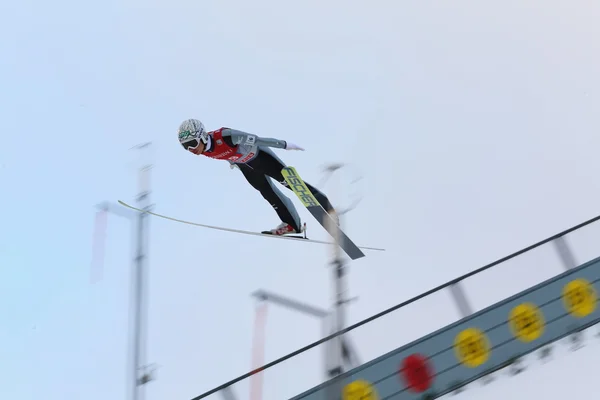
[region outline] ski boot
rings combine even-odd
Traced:
[[[283,222],[277,226],[277,227],[267,231],[262,231],[261,234],[282,236],[300,238],[306,238],[305,232],[306,230],[306,223],[303,224],[303,228],[300,230],[296,230],[290,225],[284,222]],[[300,236],[303,234],[304,232],[304,236]]]

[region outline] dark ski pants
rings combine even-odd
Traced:
[[[301,220],[294,205],[291,200],[282,194],[269,178],[272,178],[290,190],[281,172],[281,170],[287,166],[269,149],[260,147],[257,156],[246,164],[237,164],[246,179],[254,188],[260,192],[263,197],[274,209],[281,220],[299,231],[301,227]],[[305,181],[306,185],[326,211],[331,212],[333,208],[328,198],[320,191]]]

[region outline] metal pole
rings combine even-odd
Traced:
[[[131,356],[131,353],[135,352],[134,347],[135,339],[132,334],[129,339],[128,354],[126,365],[126,369],[133,368],[135,372],[133,376],[130,377],[131,381],[127,378],[126,382],[131,382],[131,387],[127,386],[127,392],[130,396],[125,397],[135,400],[137,396],[136,390],[137,380],[137,373],[136,362],[137,356]],[[97,208],[105,212],[109,212],[118,216],[126,218],[134,222],[134,217],[138,217],[131,210],[125,209],[122,207],[108,202],[104,202],[97,205]],[[132,281],[135,281],[135,276],[132,276]],[[133,301],[133,295],[131,295]]]
[[[462,318],[465,318],[472,314],[473,314],[473,309],[471,305],[467,299],[465,291],[462,289],[461,282],[457,282],[449,287],[449,288]]]
[[[143,386],[152,379],[148,373],[139,371],[146,368],[146,331],[147,309],[146,294],[147,290],[145,269],[147,256],[146,253],[146,219],[149,214],[140,212],[137,221],[138,226],[137,235],[137,253],[135,259],[135,276],[134,283],[135,287],[134,308],[135,312],[134,317],[134,325],[133,338],[134,342],[133,351],[133,359],[134,387],[133,400],[144,400],[144,393]],[[138,208],[150,211],[151,207],[149,203],[150,190],[149,187],[149,172],[152,166],[148,164],[142,166],[139,172],[138,188],[139,192],[137,198]],[[150,143],[145,143],[136,147],[139,149],[145,149],[150,146]]]
[[[254,370],[260,368],[264,363],[265,339],[265,331],[267,307],[267,302],[261,302],[257,305],[255,315],[254,334],[252,346],[252,369]],[[249,400],[261,400],[263,396],[263,372],[257,372],[254,376],[250,378],[250,391]]]
[[[565,270],[569,270],[574,268],[578,265],[575,259],[573,252],[570,247],[567,241],[565,236],[561,236],[554,239],[553,243],[557,251],[562,263]]]
[[[345,323],[345,306],[346,301],[345,294],[346,290],[345,283],[345,266],[340,246],[336,244],[339,240],[339,231],[333,219],[328,220],[330,227],[330,232],[335,232],[335,237],[334,244],[332,244],[333,256],[331,263],[333,266],[333,277],[332,281],[333,285],[335,303],[333,309],[333,329],[338,332],[344,329]],[[340,375],[343,371],[343,334],[334,339],[332,351],[332,367],[329,372],[331,378]],[[333,164],[326,168],[332,175],[343,166],[339,164]],[[342,216],[343,212],[336,212],[339,228],[342,228]]]
[[[345,297],[345,266],[340,246],[338,244],[340,239],[339,230],[342,226],[342,214],[346,211],[336,210],[336,214],[331,217],[337,217],[337,227],[334,218],[327,218],[327,230],[334,233],[334,243],[332,244],[333,256],[330,264],[333,266],[332,271],[332,283],[334,299],[334,304],[332,308],[332,333],[336,333],[342,331],[345,325],[345,307],[347,301]],[[342,380],[336,378],[340,376],[344,371],[344,364],[343,359],[344,347],[343,343],[344,335],[338,335],[331,341],[324,343],[326,350],[329,355],[329,362],[328,375],[332,383],[326,387],[325,397],[328,399],[337,399],[341,397],[342,391]],[[332,175],[343,166],[339,164],[334,164],[327,167],[326,171]]]
[[[344,276],[344,265],[342,259],[334,259],[332,263],[334,267],[333,272],[333,281],[335,300],[333,315],[334,325],[333,323],[334,333],[343,330],[345,323],[345,304],[343,280]],[[343,373],[343,362],[342,358],[343,350],[343,335],[339,335],[334,340],[334,344],[332,350],[332,367],[329,372],[331,378]]]
[[[281,306],[292,309],[302,313],[314,316],[318,318],[324,318],[328,316],[329,312],[314,306],[280,295],[260,289],[252,293],[251,296],[262,301],[268,301]]]
[[[129,360],[131,371],[132,387],[128,389],[132,400],[143,400],[144,394],[141,387],[153,379],[152,373],[146,364],[146,331],[147,309],[145,284],[147,279],[144,269],[146,265],[147,256],[146,251],[147,213],[141,212],[136,214],[118,205],[105,202],[96,206],[100,209],[131,220],[136,222],[136,228],[135,232],[136,244],[132,281],[131,312],[130,320],[133,320],[133,326],[131,330],[130,344],[129,348],[130,356]],[[138,178],[138,193],[136,200],[140,208],[150,212],[152,206],[149,202],[150,189],[149,180],[149,172],[152,167],[152,164],[145,164],[140,168]],[[151,143],[145,143],[134,147],[131,149],[147,149]]]
[[[135,273],[133,281],[135,294],[134,295],[134,303],[133,307],[134,311],[133,346],[133,367],[134,385],[133,400],[142,400],[144,394],[140,385],[140,378],[139,369],[144,361],[142,330],[143,318],[142,314],[143,292],[143,281],[144,255],[143,235],[146,213],[139,213],[137,220],[137,251],[135,259]],[[140,203],[141,196],[137,199]]]

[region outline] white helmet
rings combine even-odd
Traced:
[[[179,142],[186,150],[195,148],[199,146],[200,142],[207,144],[209,139],[205,128],[202,122],[196,119],[187,119],[180,124],[178,131]]]

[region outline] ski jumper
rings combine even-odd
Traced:
[[[285,149],[287,144],[284,140],[265,138],[237,130],[226,128],[221,128],[209,133],[209,141],[204,152],[200,154],[207,157],[227,161],[231,164],[236,164],[246,179],[263,197],[273,208],[281,220],[293,227],[298,232],[301,228],[301,221],[297,211],[291,200],[285,196],[281,192],[273,183],[272,178],[287,188],[291,190],[280,171],[287,166],[274,154],[270,148],[276,148]],[[327,197],[320,191],[311,185],[305,182],[308,188],[323,207],[328,212],[334,209]]]

